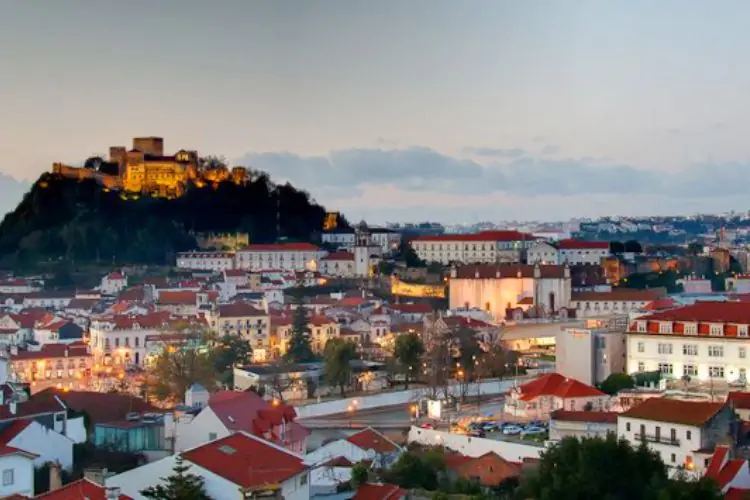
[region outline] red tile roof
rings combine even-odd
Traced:
[[[550,415],[550,420],[555,420],[573,422],[587,422],[600,423],[617,424],[617,420],[618,412],[577,411],[555,410]]]
[[[714,479],[721,489],[725,488],[737,475],[743,466],[747,466],[747,461],[742,459],[729,459],[729,449],[725,446],[717,446],[704,477]]]
[[[691,305],[649,315],[638,319],[662,321],[712,322],[715,323],[727,323],[750,324],[750,307],[744,302],[738,302],[700,301]]]
[[[87,479],[83,478],[68,484],[58,489],[34,497],[34,499],[45,500],[106,500],[106,489],[102,486],[95,483]],[[120,494],[119,500],[133,500],[129,496]]]
[[[667,298],[658,299],[651,302],[644,307],[645,310],[650,311],[655,311],[669,309],[674,308],[677,304],[673,299]]]
[[[596,249],[607,250],[610,248],[610,244],[608,242],[592,241],[588,241],[572,239],[566,239],[560,240],[557,244],[557,248],[562,249]]]
[[[248,488],[266,485],[279,484],[297,475],[304,473],[307,469],[302,458],[288,451],[273,445],[259,438],[243,433],[236,433],[221,439],[216,440],[183,453],[183,458],[243,488]]]
[[[480,265],[464,265],[457,268],[456,271],[458,279],[503,279],[518,278],[519,274],[523,278],[533,278],[537,266],[521,264],[484,264]],[[557,265],[538,265],[542,279],[560,279],[564,278],[565,272],[565,266]]]
[[[724,496],[724,500],[746,500],[750,499],[750,489],[730,487],[727,491]]]
[[[620,414],[623,417],[693,426],[703,426],[715,415],[725,407],[726,403],[717,403],[689,401],[652,397],[644,400],[629,410]]]
[[[28,458],[34,459],[40,456],[38,455],[18,448],[5,445],[0,445],[0,457],[4,456],[15,455],[19,455],[24,456]]]
[[[453,242],[476,241],[531,241],[536,239],[533,235],[513,230],[505,230],[503,231],[483,231],[478,233],[468,234],[447,234],[436,236],[419,236],[411,240],[417,242]]]
[[[443,460],[446,468],[452,470],[454,470],[468,462],[474,458],[461,454],[461,453],[449,451],[444,454]]]
[[[343,251],[341,252],[335,252],[328,255],[320,260],[327,261],[354,261],[354,255],[350,252]]]
[[[193,291],[161,291],[158,296],[157,303],[164,305],[197,305],[197,292]]]
[[[49,388],[34,394],[29,402],[42,403],[46,401],[50,404],[55,401],[55,395],[64,402],[67,407],[75,411],[86,411],[94,423],[103,423],[122,420],[130,412],[146,413],[151,412],[159,413],[164,412],[140,398],[118,393],[105,393],[85,391],[65,391]]]
[[[727,402],[731,403],[734,408],[739,409],[750,409],[750,392],[736,391],[730,391],[727,396]]]
[[[371,449],[378,453],[391,453],[400,450],[399,447],[384,435],[371,428],[367,428],[348,437],[346,440],[365,451]]]
[[[110,280],[124,280],[125,278],[125,276],[119,272],[113,272],[106,276]]]
[[[242,252],[279,252],[302,251],[318,251],[321,249],[312,243],[281,243],[279,244],[252,244],[240,250]]]
[[[393,304],[388,307],[392,310],[398,313],[403,314],[428,314],[432,312],[432,306],[428,303],[415,303],[411,304]]]
[[[224,305],[219,306],[218,311],[220,318],[236,318],[247,317],[266,316],[267,314],[263,311],[247,303],[241,302]]]
[[[18,361],[72,357],[90,357],[91,355],[87,344],[80,342],[75,342],[70,344],[44,344],[39,351],[20,351],[16,354],[11,356],[11,361]]]
[[[8,446],[10,442],[28,427],[34,421],[26,419],[20,419],[10,423],[0,431],[0,445],[4,446]]]
[[[480,485],[488,487],[495,487],[500,485],[510,479],[520,477],[522,469],[521,464],[509,462],[493,452],[490,452],[471,460],[458,467],[457,474],[461,477],[467,479],[478,478]]]
[[[398,500],[407,496],[407,491],[400,488],[399,486],[391,484],[371,484],[367,483],[360,486],[351,500]]]
[[[542,396],[553,396],[565,399],[570,398],[576,398],[606,396],[604,393],[593,387],[571,378],[567,378],[557,373],[551,373],[522,385],[518,388],[520,392],[520,399],[527,401],[535,399]]]

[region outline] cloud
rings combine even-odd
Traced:
[[[30,188],[30,183],[23,181],[19,181],[9,176],[0,173],[0,220],[4,217],[5,214],[15,209],[22,199],[24,195]]]
[[[545,155],[554,155],[558,154],[561,150],[558,146],[552,145],[548,145],[544,147],[540,150],[540,154]]]
[[[467,147],[463,149],[466,154],[484,157],[507,158],[514,158],[522,156],[526,154],[525,150],[518,148],[505,149],[501,148],[475,147]]]

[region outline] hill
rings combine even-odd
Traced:
[[[128,199],[118,191],[103,188],[95,179],[78,180],[47,172],[41,176],[14,211],[7,214],[0,225],[0,267],[33,267],[40,262],[63,260],[76,263],[97,261],[125,263],[172,264],[176,253],[197,248],[193,233],[247,231],[253,244],[275,242],[279,236],[291,240],[310,241],[321,231],[326,213],[325,209],[310,199],[309,195],[288,184],[276,186],[264,172],[242,186],[228,181],[202,187],[191,185],[182,197],[172,199],[132,196]],[[277,208],[279,213],[280,234],[277,234]]]
[[[30,183],[22,181],[19,181],[9,176],[0,173],[0,217],[4,214],[12,210],[19,202],[30,187]]]

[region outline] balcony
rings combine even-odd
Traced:
[[[649,443],[653,443],[674,446],[680,446],[680,439],[673,439],[669,437],[643,434],[636,434],[634,440]]]

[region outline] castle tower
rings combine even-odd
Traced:
[[[149,156],[164,156],[164,142],[162,137],[139,137],[133,139],[133,149],[137,150]]]
[[[361,221],[359,225],[355,229],[355,236],[354,257],[355,263],[354,268],[355,276],[360,277],[368,277],[370,273],[371,234],[365,221]]]

